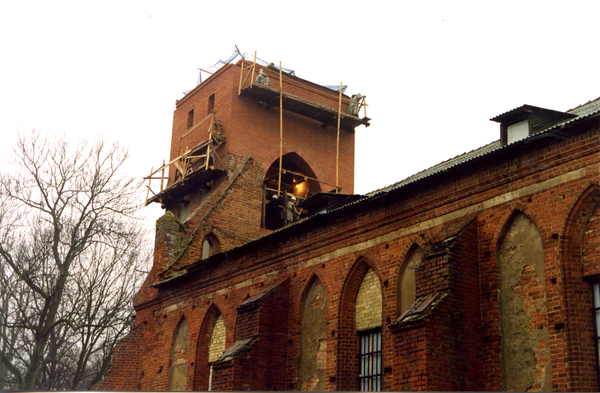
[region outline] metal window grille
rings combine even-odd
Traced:
[[[359,383],[361,391],[381,391],[382,363],[382,359],[381,342],[382,338],[380,330],[361,333],[359,333],[360,343],[360,368]]]

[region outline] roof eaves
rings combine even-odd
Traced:
[[[331,215],[337,212],[355,205],[362,204],[378,198],[385,194],[399,190],[409,185],[442,173],[454,168],[465,164],[474,160],[497,152],[503,150],[528,143],[552,131],[572,125],[582,120],[600,114],[600,98],[578,108],[582,108],[590,104],[596,103],[597,109],[591,112],[555,125],[519,141],[509,145],[501,146],[499,140],[490,143],[486,145],[455,157],[422,171],[390,186],[368,194],[363,198],[323,213],[317,214],[278,229],[221,253],[215,254],[209,258],[201,261],[196,261],[182,267],[181,270],[193,267],[199,268],[206,266],[206,262],[214,260],[219,256],[223,257],[228,254],[242,249],[252,244],[259,242],[263,239],[270,237],[282,232],[308,223],[325,216]],[[200,266],[197,264],[204,261],[205,263]]]

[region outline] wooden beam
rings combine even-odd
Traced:
[[[160,192],[162,193],[164,189],[164,178],[165,164],[165,160],[163,160],[163,163],[161,175]]]
[[[181,140],[187,136],[192,132],[195,130],[202,124],[212,116],[212,113],[205,118],[201,121],[188,130],[185,134],[180,137],[180,141]]]
[[[280,105],[279,109],[280,113],[280,138],[279,161],[279,172],[278,187],[278,191],[277,195],[280,196],[281,190],[281,184],[282,162],[282,155],[283,133],[283,120],[282,115],[283,111],[282,100],[283,102],[282,76],[282,72],[281,61],[279,62],[280,68]],[[285,202],[284,205],[285,207]]]
[[[336,193],[338,193],[339,187],[339,143],[340,129],[341,115],[342,93],[342,82],[340,82],[339,98],[338,113],[337,131],[336,152]]]
[[[241,66],[239,82],[239,88],[238,95],[242,94],[241,93],[242,87],[243,69],[244,71],[244,63],[242,62]]]
[[[148,189],[146,197],[146,206],[147,204],[148,199],[150,188],[151,182],[150,178],[149,180]],[[151,173],[153,169],[151,166]]]
[[[250,84],[250,86],[251,88],[254,83],[254,74],[256,66],[256,54],[257,52],[255,50],[254,55],[254,59],[252,67],[252,76]]]
[[[177,162],[172,163],[174,164],[176,168],[180,171],[181,174],[182,172],[182,177],[185,177],[185,172],[180,166]]]

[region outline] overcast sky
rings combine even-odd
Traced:
[[[130,172],[141,178],[168,158],[174,102],[195,86],[199,70],[228,57],[237,47],[243,52],[256,52],[260,58],[295,70],[297,76],[322,84],[348,84],[347,94],[366,94],[371,127],[357,127],[355,193],[366,193],[393,183],[444,160],[489,143],[499,138],[499,126],[488,119],[524,104],[564,111],[600,97],[598,41],[600,2],[516,1],[298,1],[294,2],[206,1],[0,1],[0,126],[4,155],[17,130],[40,129],[77,138],[117,140],[131,151]]]

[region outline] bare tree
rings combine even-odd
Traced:
[[[10,171],[0,176],[0,388],[25,389],[88,389],[101,378],[110,365],[111,350],[114,344],[128,332],[133,322],[132,298],[142,278],[138,272],[147,261],[142,225],[133,217],[137,207],[139,184],[121,172],[128,153],[115,145],[110,146],[101,141],[91,145],[81,142],[74,145],[63,138],[55,139],[43,137],[38,131],[19,136]]]

